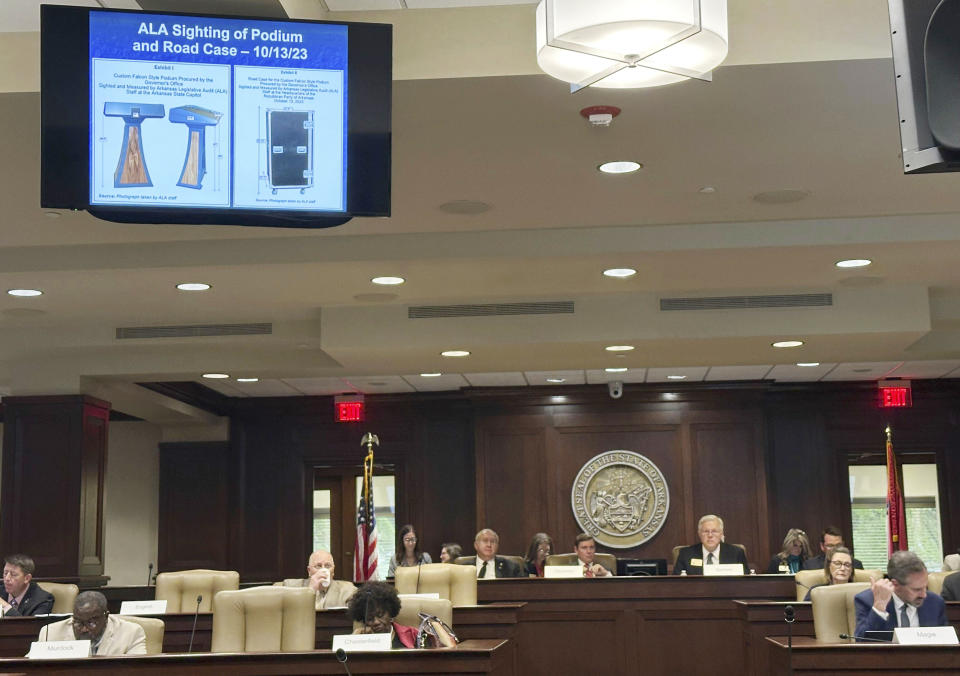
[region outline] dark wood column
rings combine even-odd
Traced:
[[[2,479],[2,503],[0,507],[0,548],[4,555],[19,552],[32,556],[37,566],[36,576],[42,578],[71,578],[88,585],[103,580],[103,492],[106,461],[110,404],[84,395],[55,396],[4,397],[4,425]]]

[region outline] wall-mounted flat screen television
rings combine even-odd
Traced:
[[[343,223],[355,216],[390,216],[392,49],[392,26],[380,24],[272,20],[203,15],[167,14],[45,5],[41,7],[41,206],[85,210],[102,219],[123,222],[221,224],[323,228]]]

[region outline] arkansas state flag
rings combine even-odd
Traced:
[[[907,542],[903,493],[902,484],[897,467],[896,458],[893,448],[890,428],[887,426],[886,457],[888,482],[887,499],[888,529],[888,557],[894,552],[908,549]]]

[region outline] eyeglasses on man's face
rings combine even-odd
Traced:
[[[102,620],[107,617],[107,613],[105,612],[85,620],[74,618],[72,621],[73,626],[78,629],[82,629],[85,628],[90,630],[94,630],[98,627]]]

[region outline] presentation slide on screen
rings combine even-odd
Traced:
[[[150,207],[194,207],[345,212],[346,204],[347,26],[94,12],[90,13],[90,168],[91,204]]]

